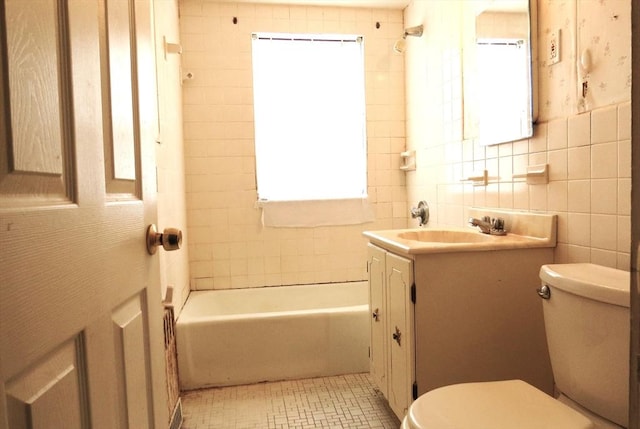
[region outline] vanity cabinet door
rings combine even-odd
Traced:
[[[404,417],[413,399],[412,390],[415,372],[414,351],[415,343],[414,334],[414,314],[411,296],[411,290],[413,283],[413,261],[390,253],[386,253],[386,270],[387,318],[388,354],[387,373],[389,382],[387,399],[391,408],[400,419]]]
[[[385,274],[386,264],[385,260],[386,252],[378,247],[368,244],[368,266],[370,311],[372,316],[370,325],[371,329],[370,336],[370,372],[374,382],[386,398],[387,396],[386,355],[387,344],[386,333],[386,311]]]
[[[368,272],[370,299],[371,321],[370,370],[374,382],[386,398],[395,414],[402,420],[413,399],[413,386],[415,378],[415,369],[414,306],[411,299],[411,292],[414,276],[413,261],[396,255],[369,243],[368,248]]]

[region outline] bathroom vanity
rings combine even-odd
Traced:
[[[472,229],[426,229],[371,231],[363,233],[368,239],[368,271],[370,292],[371,324],[370,364],[372,377],[398,417],[402,418],[412,401],[423,393],[445,385],[467,382],[512,379],[521,379],[549,394],[553,393],[553,380],[546,341],[541,303],[536,291],[540,284],[538,273],[541,265],[553,262],[553,250],[556,242],[555,229],[556,217],[552,215],[471,210],[470,216],[487,215],[504,217],[508,234],[504,236],[491,236]]]

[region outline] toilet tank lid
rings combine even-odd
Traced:
[[[543,265],[540,270],[540,278],[543,283],[570,293],[603,302],[624,307],[630,307],[630,276],[629,272],[589,263],[573,263],[571,264],[553,264]]]

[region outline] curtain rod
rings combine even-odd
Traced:
[[[319,35],[319,37],[308,37],[311,35],[305,34],[286,34],[252,33],[252,39],[257,40],[295,41],[300,41],[311,42],[315,41],[324,42],[354,42],[361,43],[363,40],[363,36],[350,36],[346,37],[337,35],[334,38],[330,35]]]

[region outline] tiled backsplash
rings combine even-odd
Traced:
[[[407,93],[433,94],[431,98],[408,97],[407,116],[407,149],[416,149],[419,168],[407,177],[409,201],[425,198],[432,206],[432,224],[462,226],[469,206],[547,212],[558,214],[558,244],[555,254],[556,262],[591,262],[628,270],[630,261],[631,121],[630,92],[627,84],[630,67],[625,52],[630,49],[630,2],[618,1],[583,2],[578,0],[538,1],[539,44],[543,47],[548,35],[547,29],[562,25],[564,59],[551,70],[544,60],[540,62],[540,80],[537,86],[541,114],[531,139],[487,147],[462,139],[460,119],[462,115],[462,65],[459,53],[463,2],[423,2],[414,0],[405,11],[405,21],[429,23],[422,41],[407,53]],[[597,95],[590,99],[591,110],[581,114],[574,95],[576,85],[574,39],[577,31],[580,37],[577,49],[591,48],[599,69],[590,82],[598,85]],[[511,177],[525,172],[528,165],[549,164],[549,184],[531,185]],[[459,180],[485,168],[491,178],[487,187],[477,186]],[[619,42],[614,49],[605,50],[610,38]],[[557,17],[567,14],[567,18],[557,22]]]

